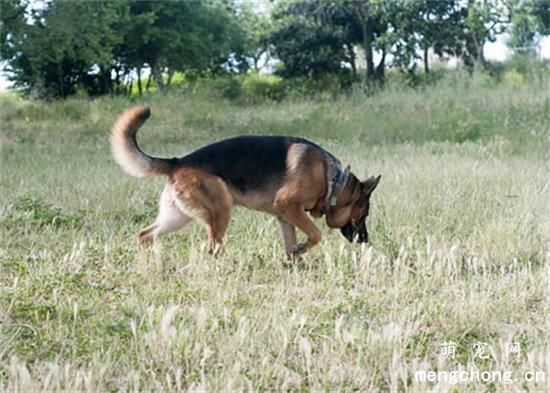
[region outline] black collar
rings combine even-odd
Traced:
[[[330,186],[331,192],[328,199],[329,206],[335,206],[337,202],[338,195],[343,188],[346,183],[350,173],[350,166],[343,170],[339,167],[337,173],[333,177],[330,182],[331,182]]]

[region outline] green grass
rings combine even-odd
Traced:
[[[368,99],[359,93],[333,100],[298,100],[247,106],[195,95],[152,96],[142,100],[152,107],[152,116],[140,134],[140,143],[148,153],[169,156],[180,155],[208,142],[239,134],[282,134],[306,136],[329,149],[361,177],[382,173],[382,181],[373,198],[368,226],[373,248],[349,244],[337,231],[329,232],[320,220],[324,235],[321,244],[306,255],[303,264],[285,268],[276,219],[260,213],[236,209],[229,227],[224,255],[216,259],[207,255],[205,235],[198,225],[163,238],[149,253],[138,254],[135,248],[135,233],[153,219],[163,179],[137,179],[125,176],[109,156],[108,131],[117,115],[132,102],[122,98],[78,99],[49,103],[20,100],[12,95],[1,96],[0,291],[0,391],[236,390],[351,391],[546,391],[550,380],[548,349],[548,285],[550,254],[550,91],[542,84],[510,86],[456,80],[419,91],[391,89]],[[416,370],[452,371],[476,366],[481,370],[512,371],[518,382],[475,382],[461,385],[422,383],[415,380]],[[487,360],[473,359],[472,346],[477,340],[489,343],[491,355]],[[451,340],[457,344],[457,357],[445,360],[439,356],[440,343]],[[506,355],[505,345],[520,341],[522,353],[518,358]],[[545,371],[546,381],[524,381],[526,371]]]

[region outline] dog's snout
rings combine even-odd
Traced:
[[[340,228],[341,232],[346,239],[350,242],[356,241],[359,243],[364,243],[368,242],[368,234],[365,222],[363,222],[359,225],[355,225],[350,222],[344,226]]]
[[[347,223],[347,224],[340,228],[342,234],[349,242],[353,242],[355,231],[351,222]]]
[[[364,243],[368,242],[368,233],[365,222],[362,222],[360,226],[358,227],[356,231],[357,235],[357,242],[360,243]]]

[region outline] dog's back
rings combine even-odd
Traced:
[[[311,142],[301,138],[278,136],[238,136],[214,143],[201,148],[178,160],[178,166],[187,166],[194,167],[221,178],[230,186],[243,193],[258,191],[282,184],[287,169],[288,153],[291,146],[297,143],[313,148],[321,149]]]

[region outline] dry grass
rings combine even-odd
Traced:
[[[369,228],[374,247],[350,246],[339,233],[325,231],[322,244],[306,256],[303,265],[284,267],[276,220],[260,213],[237,210],[230,225],[224,255],[216,260],[205,253],[205,237],[198,225],[163,239],[151,252],[140,255],[134,250],[134,233],[154,217],[162,179],[135,179],[125,176],[108,156],[107,131],[115,115],[129,103],[119,99],[43,104],[4,99],[2,114],[2,168],[0,266],[0,391],[238,391],[242,390],[347,391],[547,391],[550,378],[548,344],[550,237],[549,92],[532,85],[516,91],[503,87],[482,90],[441,88],[424,92],[389,93],[367,99],[356,96],[334,102],[286,103],[249,108],[177,97],[151,99],[153,115],[140,138],[146,151],[174,155],[223,136],[249,132],[301,134],[322,143],[363,175],[383,173],[382,183],[373,198]],[[511,382],[494,380],[463,384],[418,382],[414,373],[424,370],[449,371],[474,368],[480,371],[514,372]],[[472,347],[478,341],[489,343],[489,359],[474,359]],[[456,342],[456,358],[444,359],[440,354],[440,343]],[[518,358],[505,352],[508,342],[520,342],[521,354]],[[525,381],[525,372],[545,371],[545,380]]]

